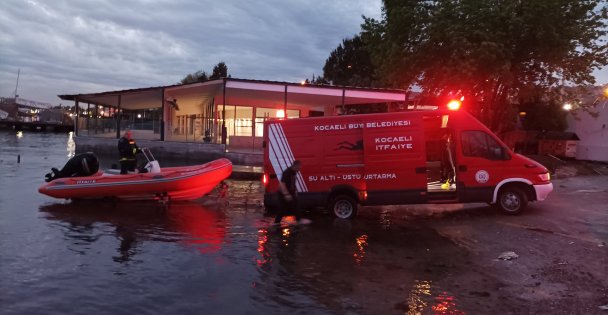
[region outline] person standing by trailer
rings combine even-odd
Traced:
[[[301,168],[301,163],[299,160],[295,160],[290,167],[287,168],[282,174],[281,180],[280,180],[278,193],[279,195],[280,207],[274,222],[276,224],[280,224],[283,217],[291,213],[294,214],[298,223],[306,224],[312,222],[309,220],[301,217],[297,198],[296,179],[297,175]]]
[[[120,159],[121,170],[120,174],[128,174],[128,171],[135,171],[137,163],[136,158],[136,153],[141,151],[132,137],[132,133],[130,130],[126,130],[123,136],[119,140],[118,144],[118,148]]]

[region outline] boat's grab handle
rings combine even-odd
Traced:
[[[141,151],[149,163],[156,160],[149,148],[142,148]]]

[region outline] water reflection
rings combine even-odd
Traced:
[[[365,249],[369,243],[367,242],[368,236],[364,234],[356,238],[356,245],[357,245],[355,253],[353,254],[356,264],[359,265],[361,264],[365,256]]]
[[[263,267],[268,266],[275,259],[279,259],[281,263],[287,262],[285,258],[289,259],[295,248],[297,243],[296,237],[298,237],[298,231],[295,231],[296,227],[273,227],[268,229],[264,228],[258,230],[258,244],[257,251],[259,255],[256,260],[258,267]],[[281,265],[284,267],[290,268],[289,262],[287,265]],[[285,252],[290,250],[290,253]]]
[[[168,205],[161,205],[157,203],[100,201],[81,201],[77,202],[59,203],[40,206],[44,218],[60,223],[55,226],[61,229],[68,244],[69,249],[84,255],[89,251],[93,244],[108,236],[112,238],[119,243],[115,246],[117,253],[112,258],[116,263],[131,263],[137,255],[140,245],[144,242],[177,242],[193,248],[204,254],[214,253],[222,249],[226,233],[226,221],[222,212],[209,209],[198,203],[175,203]]]
[[[258,244],[257,251],[260,255],[260,256],[256,261],[258,267],[261,267],[271,262],[271,256],[267,248],[268,238],[268,230],[266,229],[259,229],[258,232]]]
[[[407,299],[409,307],[407,314],[410,315],[422,314],[422,312],[426,309],[428,305],[427,301],[431,295],[431,281],[422,281],[416,280],[410,291],[409,295]]]
[[[73,132],[69,132],[67,144],[67,157],[70,158],[74,157],[75,153],[76,146],[74,141],[73,138]]]
[[[391,228],[392,224],[392,217],[390,212],[386,210],[384,210],[380,212],[379,222],[382,228],[387,230]]]
[[[311,312],[309,298],[322,309],[337,313],[361,313],[378,314],[398,310],[406,314],[465,314],[460,310],[461,302],[454,295],[441,287],[448,275],[443,259],[447,256],[456,261],[461,250],[447,244],[443,245],[444,239],[432,230],[415,227],[386,229],[382,223],[374,225],[369,222],[353,221],[349,226],[339,225],[328,219],[316,217],[313,225],[257,229],[257,249],[255,261],[259,275],[254,282],[255,292],[251,298],[266,307],[277,305],[282,310],[297,309],[296,304],[308,305]],[[389,306],[379,301],[399,301]],[[268,296],[278,296],[277,300],[268,301]]]
[[[413,315],[426,314],[430,311],[432,314],[443,315],[464,315],[465,312],[458,310],[455,297],[446,292],[440,292],[437,296],[433,298],[432,285],[432,281],[420,280],[416,280],[409,293],[407,300],[409,307],[407,311],[407,315]]]
[[[333,229],[333,222],[319,222],[323,219],[315,218],[315,226],[296,226],[262,228],[258,229],[256,265],[260,276],[254,282],[255,291],[252,299],[265,307],[275,305],[284,310],[306,310],[312,312],[330,309],[340,311],[359,308],[358,302],[345,296],[345,292],[353,292],[361,279],[356,269],[364,257],[368,238],[367,234],[354,234],[353,231]],[[267,300],[269,296],[277,297],[271,301]]]
[[[450,295],[446,292],[443,292],[437,296],[435,300],[435,303],[432,307],[433,314],[442,314],[459,315],[463,315],[466,313],[457,309],[456,300],[454,296]]]

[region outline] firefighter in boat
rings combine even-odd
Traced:
[[[128,174],[128,170],[134,172],[137,166],[136,153],[141,152],[141,149],[137,145],[135,141],[132,137],[132,133],[131,130],[126,130],[123,136],[119,140],[118,144],[118,148],[120,156],[120,160],[121,170],[120,174]]]

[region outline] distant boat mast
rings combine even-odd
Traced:
[[[16,85],[14,93],[14,98],[16,99],[18,97],[17,90],[18,92],[18,88],[20,73],[20,67],[18,70],[18,73]]]

